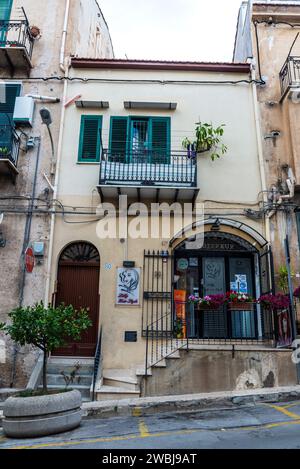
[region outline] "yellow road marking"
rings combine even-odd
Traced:
[[[139,424],[140,435],[142,438],[146,438],[150,436],[150,434],[148,428],[143,420],[141,420]]]
[[[280,412],[293,419],[299,420],[300,419],[300,415],[294,413],[289,411],[286,407],[269,404],[266,404],[267,406],[272,408]]]
[[[142,413],[141,410],[141,408],[139,407],[135,407],[132,411],[132,416],[135,417],[140,417]]]
[[[144,438],[155,438],[165,436],[178,435],[191,434],[201,432],[206,432],[210,430],[208,429],[199,428],[199,429],[184,430],[164,432],[154,433],[149,433],[143,436],[141,434],[111,437],[107,438],[96,438],[88,440],[82,440],[61,442],[43,443],[38,444],[34,445],[14,446],[5,447],[5,449],[38,449],[50,447],[59,447],[81,445],[105,442],[122,441]],[[266,424],[259,426],[260,425],[255,425],[247,427],[231,428],[223,429],[223,431],[232,431],[253,430],[266,429],[284,426],[289,425],[300,425],[300,419],[296,420],[292,420],[284,422]],[[221,431],[221,429],[214,429],[210,431]]]

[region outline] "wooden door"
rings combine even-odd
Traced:
[[[98,326],[99,316],[99,283],[100,267],[99,263],[89,256],[81,259],[78,256],[72,259],[64,254],[59,263],[57,284],[56,305],[63,303],[67,305],[72,305],[76,309],[84,308],[88,310],[89,316],[92,322],[92,326],[86,331],[82,333],[80,341],[70,340],[64,347],[57,349],[54,353],[55,356],[63,356],[90,357],[94,356],[97,343]],[[86,244],[85,242],[85,246],[92,246]]]

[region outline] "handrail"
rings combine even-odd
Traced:
[[[92,399],[94,402],[95,394],[95,390],[96,382],[99,374],[99,370],[102,374],[101,364],[102,356],[101,352],[102,344],[102,327],[101,327],[95,355],[94,364],[93,380],[92,385]]]
[[[29,25],[27,19],[23,20],[0,20],[0,32],[3,36],[3,38],[0,42],[0,47],[24,47],[26,50],[30,59],[31,59],[33,50],[34,38],[31,33]]]

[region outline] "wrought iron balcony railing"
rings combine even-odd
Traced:
[[[31,34],[28,22],[27,20],[0,20],[0,48],[24,48],[30,60],[32,55],[34,40],[33,36]]]
[[[0,125],[0,160],[9,160],[16,168],[18,161],[20,146],[20,139],[18,135],[13,127],[9,125]]]
[[[279,74],[280,79],[281,93],[281,99],[283,99],[287,92],[291,87],[300,87],[300,56],[288,56],[288,57],[281,70]]]
[[[154,151],[132,152],[126,154],[120,154],[112,153],[108,150],[103,150],[100,168],[100,185],[112,184],[125,185],[156,186],[197,187],[197,165],[196,158],[188,157],[186,152],[159,153]]]

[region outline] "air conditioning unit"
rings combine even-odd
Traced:
[[[13,120],[16,126],[28,126],[32,127],[35,103],[34,99],[30,97],[17,97],[15,103],[14,113],[13,116]]]

